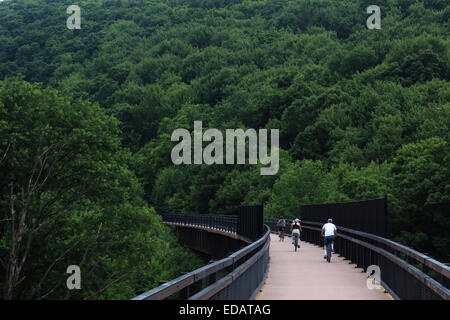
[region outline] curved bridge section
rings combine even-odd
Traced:
[[[270,249],[270,232],[275,229],[277,219],[263,219],[263,210],[262,205],[240,208],[237,216],[195,215],[163,215],[164,223],[176,226],[181,233],[189,232],[185,239],[192,237],[190,245],[206,252],[217,250],[216,256],[225,255],[225,251],[233,250],[237,251],[194,271],[182,275],[134,298],[134,300],[171,299],[216,299],[223,300],[254,299],[259,292],[267,275],[270,255],[275,260],[275,251]],[[450,267],[410,248],[375,234],[356,230],[338,225],[338,235],[335,242],[335,249],[341,265],[345,266],[344,259],[360,270],[367,273],[366,278],[372,278],[375,285],[381,285],[394,299],[439,299],[450,300]],[[301,240],[307,242],[312,255],[315,249],[319,258],[323,253],[321,231],[322,223],[303,220]],[[314,281],[321,278],[308,273],[306,264],[307,259],[301,259],[301,255],[294,255],[298,260],[298,271]],[[221,252],[221,245],[209,239],[216,236],[229,239],[230,245]],[[302,288],[301,295],[294,295],[289,298],[308,297],[307,289]],[[272,289],[267,285],[263,291],[265,297],[277,296],[266,291]],[[331,285],[326,288],[322,287],[321,292],[337,290]],[[344,272],[351,273],[356,270],[347,265]],[[280,261],[273,260],[271,266],[280,265]],[[309,288],[315,288],[314,282]],[[287,265],[291,260],[283,262]]]
[[[242,300],[253,299],[259,291],[267,272],[269,260],[270,228],[266,225],[256,228],[248,226],[238,226],[247,221],[249,217],[241,220],[239,216],[193,215],[164,215],[162,221],[166,224],[173,225],[184,232],[188,229],[197,233],[197,239],[191,239],[193,246],[198,246],[199,251],[207,252],[214,248],[221,251],[219,244],[211,242],[205,245],[209,237],[221,237],[221,241],[224,241],[223,237],[228,237],[231,244],[237,242],[244,247],[219,260],[167,282],[134,298],[133,300],[161,300],[167,298],[197,300],[215,299],[220,300]],[[256,215],[261,214],[260,220],[262,223],[262,205],[260,210],[254,206],[249,209]],[[260,229],[263,233],[258,237],[256,233]],[[247,213],[244,207],[242,214]],[[252,237],[257,239],[252,241]],[[201,248],[202,244],[206,246]]]
[[[184,245],[189,248],[207,255],[213,260],[219,260],[251,243],[249,239],[237,233],[237,227],[238,221],[237,216],[227,215],[191,215],[167,214],[163,216],[163,224],[174,226]]]

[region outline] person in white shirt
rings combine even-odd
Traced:
[[[321,235],[324,237],[324,259],[326,259],[327,253],[326,249],[327,247],[328,242],[331,241],[332,251],[334,251],[334,240],[336,235],[337,237],[337,230],[336,226],[332,223],[332,219],[328,219],[327,223],[322,227]]]

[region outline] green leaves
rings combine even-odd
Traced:
[[[450,160],[450,147],[448,141],[438,137],[432,137],[418,142],[405,145],[400,149],[392,165],[392,170],[396,187],[394,190],[396,199],[394,203],[398,207],[393,218],[393,223],[403,225],[395,227],[409,232],[420,232],[427,229],[428,238],[416,247],[431,250],[442,259],[448,259],[448,251],[443,250],[442,244],[447,242],[446,230],[449,226],[448,217],[448,204],[450,200],[450,170],[448,164]]]
[[[327,200],[327,191],[328,187],[325,183],[326,175],[326,170],[322,162],[318,161],[305,160],[301,162],[297,162],[288,167],[287,169],[274,184],[273,191],[266,210],[268,215],[274,217],[282,215],[289,217],[296,217],[301,214],[300,209],[301,204],[321,203]]]
[[[4,298],[84,298],[123,299],[130,298],[142,291],[156,285],[161,276],[175,277],[181,272],[200,265],[200,261],[189,253],[184,252],[171,232],[163,226],[154,209],[149,209],[142,199],[143,193],[142,187],[129,167],[132,155],[121,147],[117,120],[98,107],[84,101],[62,98],[54,89],[42,89],[36,84],[30,84],[17,77],[0,82],[0,129],[1,163],[0,200],[2,217],[6,218],[2,223],[0,257],[11,266],[14,261],[6,258],[12,256],[17,257],[20,269],[13,269],[18,280],[25,276],[28,280],[19,287],[13,278],[0,277],[0,285],[12,288]],[[65,268],[72,264],[79,265],[83,275],[83,291],[69,292],[65,287]],[[178,261],[179,254],[186,258],[186,262]],[[24,225],[11,222],[23,219]],[[153,265],[161,266],[155,269],[148,269]]]

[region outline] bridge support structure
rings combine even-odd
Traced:
[[[207,255],[213,260],[218,260],[223,258],[233,252],[237,251],[250,243],[247,239],[222,232],[214,230],[209,230],[206,228],[197,228],[190,226],[175,225],[176,230],[182,241],[185,246],[191,249]]]

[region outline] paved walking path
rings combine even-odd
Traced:
[[[272,234],[270,246],[270,261],[268,273],[265,282],[256,298],[258,300],[314,300],[318,299],[325,300],[381,300],[392,299],[389,295],[384,293],[384,289],[378,290],[369,290],[366,285],[367,275],[362,270],[336,254],[332,256],[331,264],[323,258],[324,253],[322,248],[302,241],[300,249],[295,253],[290,237],[285,237],[284,242],[280,242],[277,235]]]

